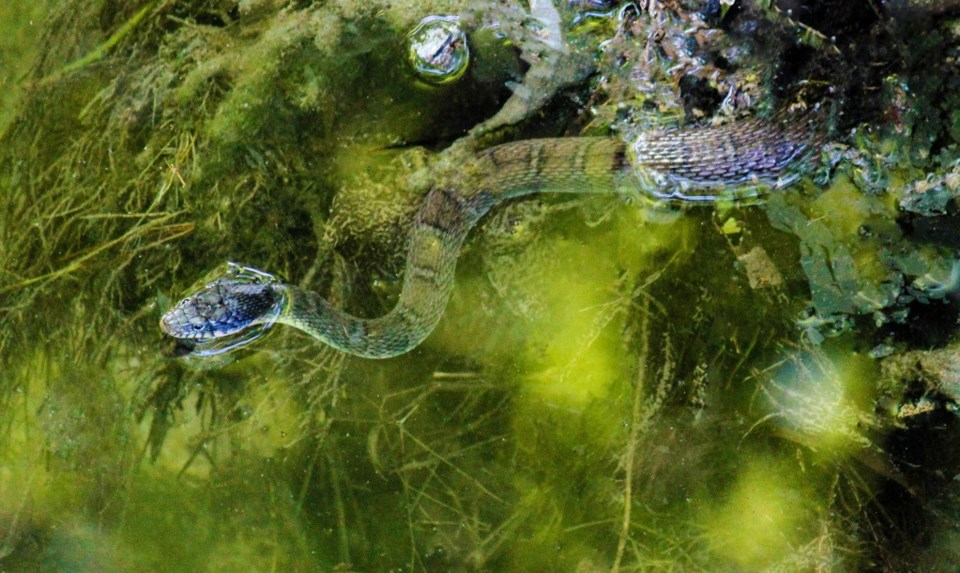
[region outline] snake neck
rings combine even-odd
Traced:
[[[437,186],[429,192],[415,218],[408,241],[403,284],[396,307],[380,318],[364,319],[342,312],[313,292],[287,285],[288,306],[277,320],[300,329],[340,350],[366,358],[385,358],[403,354],[420,344],[433,330],[443,314],[454,283],[454,273],[461,246],[469,231],[486,212],[504,200],[542,192],[561,193],[609,193],[636,191],[650,195],[705,200],[713,195],[689,195],[695,189],[780,187],[793,164],[813,148],[819,129],[809,120],[780,121],[757,120],[716,127],[656,132],[643,136],[631,148],[616,138],[571,138],[527,140],[492,147],[438,175]]]
[[[337,349],[365,358],[387,358],[405,353],[417,346],[432,332],[442,316],[454,284],[454,274],[461,245],[472,227],[493,207],[507,199],[542,192],[612,192],[625,167],[626,146],[614,138],[579,138],[574,139],[534,140],[495,147],[480,153],[453,174],[443,178],[444,186],[435,188],[428,193],[414,219],[407,246],[407,259],[401,292],[394,308],[384,316],[370,319],[357,317],[336,308],[316,293],[286,284],[288,302],[278,321],[300,329]]]
[[[467,196],[458,192],[435,188],[427,196],[415,219],[408,243],[408,254],[401,293],[395,307],[384,316],[370,319],[357,317],[337,309],[316,293],[287,284],[288,304],[278,321],[298,328],[340,350],[365,358],[386,358],[405,353],[420,344],[435,327],[442,315],[454,283],[453,276],[460,247],[470,228],[496,201],[489,194],[478,192]]]

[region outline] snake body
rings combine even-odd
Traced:
[[[454,284],[454,273],[460,249],[468,233],[488,211],[506,200],[539,193],[608,193],[641,192],[655,197],[685,201],[708,201],[724,195],[736,197],[792,183],[797,163],[816,153],[822,134],[816,114],[807,113],[794,118],[786,113],[772,120],[754,119],[712,127],[699,127],[647,132],[631,145],[612,137],[535,139],[503,144],[481,151],[458,167],[454,175],[440,177],[417,211],[409,237],[402,289],[395,307],[385,315],[369,320],[340,311],[317,293],[274,280],[260,271],[231,272],[212,281],[164,314],[161,329],[177,339],[192,341],[199,354],[215,354],[255,339],[252,328],[264,329],[276,321],[293,326],[346,353],[369,358],[388,358],[416,348],[432,331],[442,316]]]

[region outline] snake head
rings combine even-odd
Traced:
[[[191,355],[206,356],[220,354],[250,343],[261,336],[276,322],[286,302],[283,285],[274,277],[265,272],[228,262],[225,270],[221,268],[205,280],[204,284],[162,315],[159,326],[165,333],[191,346]]]

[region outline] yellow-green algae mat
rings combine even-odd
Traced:
[[[347,359],[298,334],[279,331],[223,364],[179,359],[155,326],[162,307],[213,266],[233,258],[277,272],[369,317],[389,309],[403,264],[403,236],[419,198],[405,183],[442,148],[496,111],[542,46],[524,3],[472,4],[473,30],[498,20],[507,39],[479,36],[469,76],[449,86],[422,86],[404,64],[404,34],[426,15],[461,13],[467,2],[243,2],[158,0],[151,2],[54,2],[43,32],[28,33],[47,7],[0,7],[2,62],[20,51],[40,53],[12,84],[23,93],[17,108],[4,107],[0,225],[0,571],[826,571],[911,566],[934,570],[955,558],[956,490],[947,479],[943,495],[905,473],[890,436],[925,416],[946,413],[957,381],[938,379],[935,397],[909,397],[900,377],[920,375],[908,365],[882,378],[878,358],[896,349],[866,347],[851,328],[857,319],[887,323],[902,292],[937,305],[954,293],[952,258],[934,243],[900,248],[896,191],[956,190],[948,168],[930,178],[904,160],[895,170],[850,159],[826,188],[808,182],[760,207],[726,205],[684,211],[620,197],[547,199],[508,205],[486,219],[465,247],[453,300],[437,332],[420,349],[385,363]],[[635,104],[634,127],[650,127],[683,112],[671,73],[704,65],[668,49],[638,72],[607,51],[597,57],[609,102],[580,100],[586,112],[556,103],[524,128],[523,135],[604,133]],[[559,2],[572,50],[592,57],[603,41],[625,55],[651,55],[643,41],[709,28],[711,41],[734,42],[695,13],[644,2],[644,12],[603,2]],[[708,70],[749,96],[763,71],[763,59],[740,58],[741,71]],[[945,441],[956,423],[948,414],[924,437]],[[853,144],[890,158],[880,135]],[[912,518],[923,524],[924,543],[910,537]],[[776,19],[780,11],[760,2],[755,12]],[[884,173],[886,192],[864,193]],[[641,83],[654,91],[624,95]]]

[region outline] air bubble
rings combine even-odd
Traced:
[[[430,16],[423,19],[408,35],[408,56],[410,63],[419,77],[427,82],[440,85],[453,82],[462,77],[469,64],[469,51],[466,34],[459,25],[457,17],[439,16]]]

